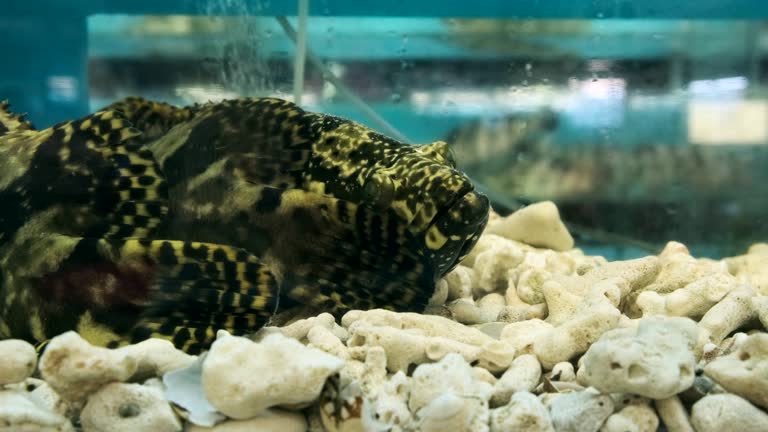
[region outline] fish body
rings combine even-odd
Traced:
[[[89,116],[38,131],[2,107],[0,137],[0,200],[11,205],[0,209],[0,337],[19,337],[38,343],[67,330],[76,330],[93,342],[111,347],[152,337],[169,338],[178,347],[192,353],[207,349],[219,328],[241,335],[257,330],[278,311],[296,305],[307,305],[339,315],[348,310],[380,307],[398,310],[423,310],[437,280],[454,267],[473,247],[488,220],[489,202],[456,167],[444,142],[415,146],[401,143],[346,119],[304,111],[293,103],[273,98],[244,98],[181,108],[139,98],[127,98]]]

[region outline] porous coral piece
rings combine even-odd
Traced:
[[[544,283],[552,278],[552,273],[544,269],[536,268],[528,268],[521,271],[516,283],[516,291],[519,299],[528,304],[535,304],[544,302],[544,295],[542,291],[542,287]]]
[[[490,432],[520,431],[539,432],[555,432],[548,410],[536,396],[529,392],[525,391],[519,391],[512,396],[508,404],[498,408],[492,409],[490,415]]]
[[[473,269],[462,265],[459,265],[441,279],[447,284],[447,301],[459,299],[471,299],[473,294],[473,290],[476,285],[476,276]]]
[[[588,292],[589,288],[601,281],[612,280],[618,283],[619,278],[627,282],[620,285],[622,298],[633,291],[643,288],[656,279],[660,270],[660,258],[653,256],[646,257],[629,260],[607,262],[601,265],[577,270],[578,276],[564,277],[558,277],[559,281],[569,286],[572,291],[581,294]]]
[[[31,375],[35,368],[37,361],[37,355],[35,349],[32,345],[25,341],[17,339],[10,339],[6,340],[0,340],[0,373],[0,386],[19,382],[23,381]]]
[[[696,339],[697,329],[695,322],[687,318],[658,316],[641,319],[638,329],[622,328],[609,331],[590,347],[582,358],[583,367],[579,369],[579,382],[594,387],[603,392],[631,393],[655,399],[667,398],[691,386],[694,379],[695,359],[692,349]]]
[[[731,394],[717,394],[703,397],[692,406],[691,423],[697,432],[720,432],[727,431],[750,432],[763,432],[768,430],[768,415],[741,397]]]
[[[547,378],[553,380],[557,381],[570,382],[576,380],[576,375],[573,364],[569,362],[559,362],[552,368],[551,372],[547,374]]]
[[[452,353],[447,355],[437,363],[429,364],[423,364],[417,367],[413,374],[408,404],[411,412],[416,413],[415,423],[420,424],[442,425],[443,430],[477,430],[477,426],[488,425],[488,403],[493,387],[487,383],[475,380],[472,368],[461,356]],[[447,415],[439,410],[448,410]],[[445,395],[454,395],[446,398]]]
[[[75,419],[79,414],[82,404],[63,400],[45,381],[35,378],[29,378],[19,383],[5,386],[7,390],[16,390],[26,392],[28,397],[35,402],[35,404],[44,409],[63,416],[69,419]]]
[[[0,432],[34,431],[47,432],[68,432],[75,431],[71,423],[63,416],[44,407],[42,403],[21,390],[5,390],[0,392]]]
[[[765,265],[768,260],[768,243],[758,243],[751,246],[745,255],[728,258],[724,260],[727,263],[729,271],[742,283],[749,284],[761,295],[768,296],[768,266]]]
[[[364,401],[361,419],[365,431],[386,431],[394,429],[404,430],[412,421],[412,416],[408,406],[408,395],[411,389],[411,379],[402,372],[397,372],[376,389],[370,392]]]
[[[505,326],[501,333],[501,340],[511,346],[519,354],[532,354],[534,350],[534,345],[535,341],[540,340],[544,335],[549,333],[554,327],[553,325],[540,319],[531,319],[523,321],[510,323]]]
[[[303,432],[307,430],[307,422],[305,416],[300,413],[282,410],[268,410],[260,416],[245,420],[228,420],[211,427],[207,427],[192,425],[184,429],[188,432],[241,432],[264,431],[297,432]]]
[[[310,330],[315,327],[322,327],[331,330],[335,328],[335,318],[329,313],[322,313],[316,316],[299,320],[285,326],[279,328],[279,330],[284,336],[293,338],[301,341],[306,339]]]
[[[350,357],[346,347],[336,335],[328,328],[320,326],[316,326],[311,328],[307,334],[308,346],[317,348],[343,359],[347,359]]]
[[[489,223],[484,233],[491,234],[496,234],[509,239],[518,241],[535,246],[544,247],[559,251],[570,250],[574,245],[574,240],[561,220],[558,209],[552,201],[544,201],[529,205],[504,218]]]
[[[418,421],[417,430],[425,432],[443,432],[449,430],[454,431],[477,432],[488,431],[487,406],[483,409],[483,402],[476,399],[460,396],[453,393],[446,393],[438,396],[418,412]],[[486,413],[485,417],[477,416],[478,412]]]
[[[138,362],[137,369],[134,375],[133,380],[137,377],[159,377],[169,372],[187,367],[195,361],[197,357],[185,353],[175,348],[173,344],[167,340],[155,338],[151,338],[138,343],[120,348],[117,351],[127,356],[136,358]]]
[[[752,298],[752,307],[754,312],[758,317],[764,328],[768,331],[768,294],[763,296],[757,296]]]
[[[76,401],[83,399],[103,386],[111,382],[120,382],[128,380],[138,370],[139,362],[135,355],[123,350],[114,350],[92,346],[75,332],[71,331],[55,337],[49,342],[40,360],[40,371],[44,380],[65,400]]]
[[[668,293],[685,286],[703,277],[717,273],[727,273],[728,269],[727,264],[723,261],[719,261],[704,259],[697,259],[692,256],[686,246],[678,242],[670,241],[665,247],[659,255],[661,267],[658,275],[655,281],[646,287],[646,289],[662,293]]]
[[[733,290],[714,306],[703,316],[699,322],[699,328],[701,329],[696,347],[699,354],[706,343],[713,343],[718,346],[725,338],[729,334],[758,316],[752,306],[752,297],[754,297],[754,292],[750,287],[745,285]]]
[[[582,391],[560,394],[549,402],[549,410],[554,427],[557,432],[597,432],[605,421],[613,412],[613,401],[609,395],[601,394],[593,388],[589,388]]]
[[[84,432],[129,432],[138,431],[171,432],[181,431],[181,424],[163,395],[163,391],[155,387],[137,384],[119,383],[112,383],[105,386],[90,396],[81,414],[80,418]]]
[[[651,406],[640,404],[635,404],[624,407],[619,411],[609,416],[601,428],[599,432],[656,432],[659,425],[659,419]]]
[[[660,294],[654,291],[645,291],[639,294],[636,301],[637,305],[645,316],[663,314],[669,316],[683,316],[698,319],[732,290],[737,287],[738,282],[732,275],[725,273],[716,273],[706,276],[668,294]]]
[[[575,356],[585,352],[593,342],[597,340],[602,334],[616,326],[621,315],[617,308],[606,301],[598,301],[593,303],[589,303],[566,322],[539,335],[540,339],[536,340],[533,345],[533,352],[539,359],[544,369],[549,370],[557,363],[569,360]]]
[[[474,294],[479,296],[491,292],[504,289],[506,287],[508,270],[513,268],[522,262],[525,254],[523,250],[515,245],[513,242],[495,242],[487,249],[479,253],[475,258],[473,269],[477,279],[474,290]]]
[[[475,328],[465,326],[445,317],[430,315],[423,315],[415,313],[398,313],[382,309],[374,309],[365,311],[357,310],[350,311],[343,316],[341,321],[343,326],[349,329],[355,322],[362,321],[372,325],[391,327],[406,330],[411,329],[428,336],[437,336],[449,338],[459,342],[478,346],[496,340]]]
[[[493,322],[497,321],[499,315],[506,305],[506,300],[504,296],[498,293],[491,293],[484,296],[477,301],[477,306],[480,312],[483,322]]]
[[[513,394],[522,391],[532,392],[539,383],[541,378],[541,366],[537,358],[529,353],[515,358],[510,366],[499,379],[494,386],[491,402],[491,406],[501,406],[508,403]]]
[[[655,400],[654,403],[656,409],[662,422],[669,432],[695,432],[690,422],[689,416],[680,400],[677,396],[671,396],[673,397],[663,399]]]
[[[207,399],[222,413],[234,419],[247,419],[257,415],[266,408],[284,405],[298,405],[308,403],[316,399],[329,376],[339,371],[344,364],[343,360],[317,349],[308,347],[295,340],[278,333],[266,336],[260,343],[255,343],[247,338],[232,336],[221,330],[216,340],[212,345],[203,365],[202,381]]]
[[[736,350],[729,354],[715,359],[704,367],[704,372],[728,391],[738,395],[763,408],[768,408],[768,333],[756,333],[746,337]]]
[[[348,343],[351,355],[356,348],[378,346],[383,347],[387,354],[387,368],[391,371],[406,370],[410,365],[439,360],[449,353],[459,353],[468,361],[473,362],[477,361],[479,365],[495,372],[506,369],[516,354],[512,348],[484,334],[478,330],[472,329],[489,340],[479,346],[461,342],[445,337],[426,336],[418,329],[401,329],[389,327],[371,325],[366,321],[357,321],[350,326],[350,338]]]

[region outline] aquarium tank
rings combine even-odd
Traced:
[[[745,0],[425,0],[421,1],[309,0],[2,0],[0,14],[0,427],[60,430],[268,430],[667,431],[768,430],[768,70],[768,2]]]

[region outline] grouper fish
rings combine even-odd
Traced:
[[[207,350],[221,328],[237,335],[254,333],[282,309],[305,304],[338,316],[351,309],[383,308],[400,311],[423,311],[437,281],[459,263],[473,247],[487,223],[490,203],[456,167],[447,143],[440,141],[425,145],[411,145],[386,137],[360,124],[334,116],[308,112],[293,103],[275,98],[245,98],[181,107],[130,96],[88,116],[39,130],[4,104],[0,105],[0,338],[22,338],[39,345],[64,331],[75,330],[92,343],[111,348],[153,337],[169,339],[178,348],[193,354]]]

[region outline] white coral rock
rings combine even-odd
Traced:
[[[495,406],[500,406],[508,403],[513,394],[522,391],[532,392],[539,383],[541,378],[541,366],[537,358],[529,353],[515,358],[510,366],[495,384],[491,402]]]
[[[661,420],[669,432],[694,432],[688,413],[677,395],[669,398],[656,400],[654,404]]]
[[[196,357],[185,353],[175,348],[172,342],[168,340],[156,338],[151,338],[141,342],[114,350],[127,356],[136,358],[138,361],[137,369],[135,375],[143,377],[159,377],[169,372],[187,367],[195,361]]]
[[[112,383],[105,386],[89,397],[80,417],[84,432],[129,432],[138,431],[171,432],[181,431],[181,424],[163,395],[162,390],[155,387],[137,384],[117,383]]]
[[[294,432],[305,432],[307,430],[307,422],[305,416],[297,412],[278,410],[269,410],[260,416],[245,420],[229,420],[218,424],[212,427],[207,427],[192,425],[185,430],[188,432],[242,432],[265,431]]]
[[[417,414],[415,422],[421,425],[420,430],[426,426],[430,430],[452,430],[463,431],[486,430],[488,426],[488,403],[493,387],[485,382],[475,380],[472,368],[459,354],[448,354],[439,362],[432,364],[423,364],[417,367],[413,374],[408,405],[411,411]]]
[[[463,397],[450,392],[438,396],[416,414],[419,418],[418,430],[425,432],[463,431],[468,432],[481,432],[488,429],[487,418],[477,419],[477,413],[484,409],[487,413],[487,406],[483,408],[483,402],[469,397]]]
[[[538,398],[530,392],[524,391],[519,391],[512,396],[508,404],[491,410],[490,419],[490,432],[520,431],[537,432],[555,432],[548,410]]]
[[[533,347],[534,353],[539,359],[544,369],[550,370],[558,363],[569,360],[575,356],[585,352],[590,346],[595,341],[604,333],[617,326],[618,321],[621,314],[617,308],[607,302],[596,302],[586,306],[568,321],[540,335],[540,340],[535,341]]]
[[[71,331],[55,337],[49,342],[40,360],[40,371],[45,381],[64,399],[74,401],[80,400],[107,384],[111,382],[121,382],[127,380],[137,371],[139,364],[137,357],[129,352],[92,346],[75,332]]]
[[[512,240],[520,241],[531,245],[549,248],[554,250],[563,251],[573,248],[574,240],[561,220],[558,209],[552,201],[543,201],[525,207],[504,218],[489,223],[485,232],[489,234],[496,234]]]
[[[750,321],[757,318],[757,314],[752,305],[752,298],[756,295],[750,286],[744,285],[733,290],[714,306],[703,316],[699,322],[699,327],[702,331],[700,332],[696,348],[698,352],[702,351],[704,346],[708,343],[713,343],[718,346],[725,338],[729,334]]]
[[[768,333],[755,333],[747,337],[735,351],[725,356],[719,357],[706,365],[704,369],[705,373],[716,381],[725,389],[747,399],[753,403],[764,408],[768,408]]]
[[[659,419],[651,406],[640,404],[633,404],[625,407],[619,411],[609,416],[603,426],[601,427],[600,432],[656,432],[659,425]]]
[[[691,422],[697,432],[720,432],[727,431],[750,432],[763,432],[768,430],[768,415],[742,398],[732,394],[716,394],[705,396],[694,404],[692,409]]]
[[[234,419],[247,419],[255,416],[267,408],[284,405],[296,405],[308,403],[316,399],[329,376],[341,369],[344,363],[342,359],[314,348],[307,347],[294,339],[286,337],[279,333],[271,334],[258,343],[242,337],[231,336],[224,332],[219,332],[219,336],[212,346],[204,362],[202,380],[207,399],[221,412]]]
[[[768,259],[768,243],[757,243],[750,247],[747,254],[725,259],[731,273],[737,277],[741,283],[750,284],[761,295],[768,296],[768,266],[765,264]]]
[[[697,333],[695,322],[686,318],[651,317],[642,319],[637,329],[629,328],[616,329],[605,333],[597,342],[593,344],[582,358],[583,366],[579,371],[579,381],[605,392],[632,393],[656,399],[667,398],[691,386],[694,378],[695,359],[692,349]]]
[[[7,340],[0,340],[0,371],[0,386],[19,382],[23,381],[31,375],[34,370],[37,363],[37,355],[34,347],[26,341],[17,339],[9,339]]]
[[[426,406],[431,401],[441,394],[450,392],[467,397],[475,397],[485,401],[489,401],[492,391],[492,386],[485,382],[474,380],[474,374],[471,366],[459,354],[449,354],[436,363],[426,363],[418,366],[413,374],[409,402],[409,407],[413,413]]]
[[[612,399],[609,395],[601,394],[593,388],[589,388],[582,391],[557,395],[549,404],[549,409],[555,430],[559,432],[597,432],[606,420],[612,413],[614,408]]]
[[[0,432],[34,431],[47,432],[70,432],[74,430],[70,422],[64,417],[44,407],[43,404],[31,397],[25,392],[18,390],[5,390],[0,392]]]

